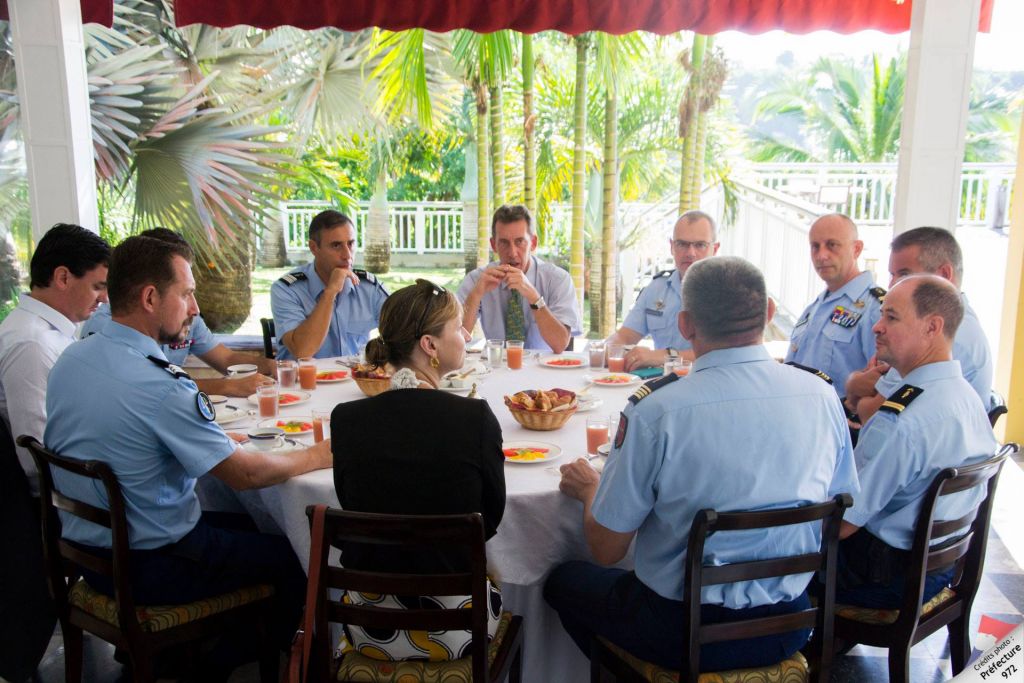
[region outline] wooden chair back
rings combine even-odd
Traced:
[[[833,620],[838,534],[844,512],[852,503],[852,497],[844,492],[823,503],[781,509],[744,512],[722,512],[706,509],[696,514],[691,526],[686,559],[683,600],[687,621],[684,631],[684,661],[680,673],[681,680],[698,681],[701,644],[782,633],[805,628],[816,629],[811,648],[812,668],[816,667],[819,681],[828,681],[832,658]],[[704,586],[799,574],[818,571],[825,579],[825,589],[817,607],[793,613],[727,623],[702,625],[700,616],[701,590]],[[711,533],[772,528],[816,522],[821,524],[821,545],[817,551],[794,556],[738,562],[715,566],[703,564],[705,544]]]
[[[276,358],[276,341],[275,324],[273,318],[261,318],[260,323],[262,331],[264,354],[266,358]]]
[[[472,634],[471,652],[473,681],[488,681],[488,601],[483,519],[478,513],[455,515],[397,515],[365,513],[327,509],[323,533],[310,539],[312,545],[319,544],[319,584],[316,588],[316,599],[313,641],[313,661],[329,662],[331,642],[325,635],[329,633],[328,623],[333,622],[375,629],[422,630],[470,630]],[[327,565],[329,545],[342,543],[388,546],[411,550],[443,547],[468,551],[470,570],[438,574],[373,572]],[[347,604],[330,596],[332,590],[395,595],[472,596],[472,609],[394,609],[375,606]],[[315,505],[306,509],[312,521]],[[316,573],[310,566],[310,577]]]

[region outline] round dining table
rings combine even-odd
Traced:
[[[609,416],[613,435],[620,410],[641,382],[638,377],[630,385],[602,386],[588,380],[607,372],[588,368],[586,357],[563,354],[563,358],[581,358],[580,367],[546,365],[550,356],[534,353],[525,358],[522,369],[488,368],[475,354],[467,354],[467,366],[485,370],[467,376],[467,382],[476,384],[477,398],[487,401],[500,423],[505,444],[524,443],[549,448],[548,454],[561,449],[555,458],[521,463],[505,461],[506,499],[505,513],[495,536],[487,542],[489,571],[501,581],[505,609],[524,617],[524,681],[566,683],[589,681],[589,663],[562,628],[557,615],[543,600],[542,585],[549,572],[564,561],[591,558],[582,531],[582,504],[559,492],[559,466],[586,455],[587,416]],[[304,567],[308,565],[310,538],[306,506],[321,503],[339,507],[331,469],[309,472],[277,485],[251,491],[233,492],[208,475],[200,482],[199,491],[205,509],[238,511],[239,503],[262,530],[286,534]],[[534,432],[519,425],[505,405],[503,397],[522,390],[557,388],[580,392],[596,406],[577,411],[559,430]],[[318,384],[305,402],[280,408],[281,420],[310,416],[311,409],[328,410],[338,403],[365,398],[352,379]],[[218,406],[222,413],[231,412],[239,419],[221,424],[226,431],[244,432],[264,420],[254,414],[255,404],[236,398]],[[331,439],[344,439],[346,430],[363,429],[364,425],[333,425]],[[318,359],[319,371],[344,369],[337,359]],[[294,438],[299,444],[312,443],[311,434]],[[378,428],[387,426],[387,416],[382,414]],[[632,563],[631,551],[622,566]]]

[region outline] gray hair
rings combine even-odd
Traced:
[[[703,219],[709,223],[711,230],[712,243],[718,243],[718,229],[715,219],[709,214],[699,210],[690,210],[685,212],[677,219],[676,224],[684,220],[687,224],[691,224]]]
[[[912,229],[896,235],[889,246],[894,253],[915,245],[919,247],[918,263],[923,270],[929,273],[936,273],[944,264],[949,263],[953,269],[954,284],[959,287],[962,283],[963,269],[963,260],[961,248],[952,233],[942,228],[925,226]]]
[[[939,276],[930,274],[917,274],[906,277],[903,282],[918,280],[917,285],[912,294],[911,298],[916,314],[920,318],[933,315],[939,315],[944,321],[943,333],[948,340],[952,341],[962,321],[965,309],[959,292],[955,286]]]
[[[503,205],[497,208],[493,214],[491,228],[491,237],[496,237],[496,227],[498,223],[507,224],[514,223],[522,220],[526,222],[528,235],[535,235],[530,212],[526,206],[519,204],[517,205]]]
[[[762,335],[767,321],[767,296],[765,282],[762,274],[753,264],[739,257],[731,256],[722,256],[711,259],[703,259],[690,266],[683,279],[682,286],[683,308],[691,318],[695,327],[711,342],[741,345],[755,341]]]

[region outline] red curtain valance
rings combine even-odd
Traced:
[[[113,20],[113,0],[81,0],[81,10],[83,23],[96,23],[104,25],[108,27],[112,26]],[[0,20],[6,21],[9,20],[9,13],[7,4],[7,0],[0,0]]]
[[[716,0],[258,0],[175,0],[176,21],[179,26],[200,23],[216,26],[248,25],[264,28],[288,25],[309,30],[329,25],[350,31],[373,27],[398,30],[420,27],[441,33],[464,27],[482,33],[509,28],[527,33],[553,29],[572,35],[594,30],[617,34],[641,30],[663,35],[689,29],[708,35],[731,29],[754,34],[780,28],[793,34],[826,29],[846,34],[870,28],[891,33],[909,31],[912,0]],[[989,31],[994,0],[983,0],[979,30]]]

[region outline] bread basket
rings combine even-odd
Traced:
[[[561,396],[568,396],[572,399],[570,403],[555,410],[546,410],[528,409],[512,400],[507,395],[504,400],[515,420],[525,428],[537,431],[551,431],[559,429],[564,426],[569,419],[578,410],[578,403],[574,393],[563,389],[553,389],[553,391]],[[533,389],[522,393],[534,396],[538,393]]]
[[[366,396],[372,397],[382,393],[390,389],[391,383],[391,375],[381,376],[386,371],[373,365],[365,364],[361,364],[352,368],[352,378]]]

